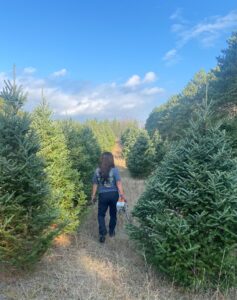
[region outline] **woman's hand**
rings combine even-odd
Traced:
[[[93,184],[92,188],[91,199],[91,204],[95,204],[96,200],[96,194],[98,185],[97,184]]]
[[[124,194],[120,194],[119,197],[123,202],[127,202],[126,198]]]
[[[95,198],[97,197],[92,195],[91,198],[91,204],[94,205],[95,204],[97,199]]]

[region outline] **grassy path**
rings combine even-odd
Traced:
[[[228,299],[215,295],[211,296],[197,295],[192,295],[187,293],[183,293],[157,276],[152,269],[145,264],[144,259],[135,252],[133,243],[129,241],[123,226],[124,220],[119,216],[116,238],[106,238],[106,243],[102,245],[98,243],[97,215],[96,207],[93,207],[83,224],[80,228],[78,234],[70,238],[63,236],[57,239],[55,245],[38,265],[35,271],[28,273],[15,273],[5,270],[0,270],[0,300],[26,299],[49,300],[82,300],[93,299],[97,300],[118,299],[124,300],[137,299],[191,299]],[[135,204],[144,187],[144,183],[140,180],[135,180],[130,177],[121,156],[121,150],[117,144],[114,150],[117,165],[120,169],[123,181],[125,192],[128,199],[130,208]]]

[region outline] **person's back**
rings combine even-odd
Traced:
[[[100,242],[104,242],[107,231],[105,223],[105,217],[108,207],[110,208],[110,213],[109,234],[111,237],[115,235],[115,229],[117,218],[117,212],[116,205],[120,195],[120,197],[124,198],[123,191],[119,170],[115,167],[112,153],[108,152],[104,152],[101,157],[100,166],[96,170],[93,177],[92,201],[94,202],[96,193],[98,188],[99,199],[98,208],[98,218],[99,228]]]
[[[110,192],[114,192],[118,191],[118,188],[116,182],[120,180],[121,180],[120,177],[118,169],[116,167],[112,167],[109,172],[108,176],[109,177],[105,179],[103,176],[101,171],[100,168],[97,168],[95,174],[94,173],[93,183],[99,184],[98,185],[98,191],[99,193]]]

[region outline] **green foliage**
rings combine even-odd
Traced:
[[[39,260],[48,248],[53,238],[59,233],[60,229],[55,230],[50,226],[55,222],[56,212],[48,205],[49,189],[44,170],[44,165],[42,160],[38,155],[40,149],[38,139],[34,131],[31,126],[29,115],[21,111],[21,107],[26,100],[26,95],[23,93],[21,88],[9,82],[5,82],[5,86],[0,96],[4,99],[4,103],[3,108],[0,113],[0,261],[14,265],[18,267],[27,267]]]
[[[116,137],[111,127],[111,123],[107,120],[103,121],[94,120],[90,120],[85,123],[86,126],[90,127],[94,134],[97,139],[99,145],[102,152],[107,151],[111,151],[113,147],[115,144]]]
[[[166,139],[170,142],[179,140],[185,133],[186,128],[189,126],[189,121],[198,109],[199,106],[204,98],[206,92],[206,88],[208,85],[208,95],[213,104],[212,109],[215,113],[212,117],[216,120],[227,117],[230,119],[235,117],[237,113],[237,109],[236,105],[237,99],[237,32],[234,32],[228,41],[228,48],[222,51],[222,55],[217,60],[217,67],[212,70],[208,73],[202,70],[196,74],[194,77],[180,94],[174,96],[164,105],[154,109],[147,120],[146,124],[146,128],[151,136],[155,130],[159,130],[162,138]],[[234,130],[236,127],[234,120],[230,122],[228,119],[226,128],[230,129],[230,134],[234,133],[231,137],[235,139],[236,133]]]
[[[237,163],[233,156],[231,145],[224,131],[218,126],[211,125],[209,111],[205,109],[200,112],[195,121],[192,122],[185,138],[181,140],[177,146],[173,146],[160,165],[152,175],[147,184],[146,189],[134,209],[133,214],[137,219],[138,225],[130,226],[130,235],[144,250],[147,257],[157,268],[178,283],[195,288],[228,287],[236,285],[237,261],[236,256],[237,234]]]
[[[140,130],[140,131],[135,142],[131,148],[128,154],[126,162],[129,170],[132,176],[136,177],[143,178],[149,175],[151,172],[153,168],[154,160],[154,153],[155,155],[154,147],[150,138],[148,134],[145,130]]]
[[[159,165],[159,164],[163,159],[165,155],[169,148],[169,144],[168,144],[167,140],[162,140],[161,135],[160,135],[158,130],[155,130],[155,131],[152,137],[152,141],[154,148],[155,151],[154,156],[154,164],[155,166]]]
[[[110,124],[111,128],[114,133],[116,137],[120,139],[123,134],[127,129],[132,127],[137,128],[138,128],[138,122],[135,120],[114,120],[110,122]]]
[[[72,164],[73,169],[78,171],[80,173],[86,195],[89,197],[91,193],[91,182],[93,173],[98,163],[101,152],[99,145],[95,136],[91,128],[85,125],[83,126],[76,122],[70,121],[66,121],[61,124],[66,140],[69,151],[70,156],[70,160]]]
[[[213,102],[215,105],[215,110],[219,113],[226,115],[236,115],[237,89],[237,32],[234,32],[231,37],[227,42],[228,44],[228,48],[222,51],[222,56],[217,57],[218,63],[217,68],[213,71],[215,76],[215,80],[211,87],[211,91]]]
[[[66,226],[64,230],[66,232],[72,232],[78,227],[79,221],[79,215],[85,203],[85,196],[83,190],[83,185],[81,181],[79,173],[75,170],[72,169],[72,165],[69,158],[69,153],[64,135],[58,124],[52,120],[52,113],[47,105],[44,101],[38,108],[36,108],[32,115],[32,124],[40,139],[41,149],[39,153],[40,157],[45,160],[46,166],[45,171],[48,177],[50,185],[52,196],[50,201],[51,205],[59,209],[60,215],[59,213],[58,223],[64,223]]]
[[[126,160],[131,149],[136,141],[137,137],[139,133],[139,129],[136,127],[128,127],[124,132],[121,137],[121,143],[123,147],[123,155]]]
[[[153,110],[146,122],[146,128],[151,135],[152,135],[155,130],[159,130],[162,138],[171,141],[179,140],[182,136],[184,131],[189,126],[189,122],[192,115],[198,108],[202,101],[205,97],[206,89],[206,85],[208,78],[211,78],[211,75],[206,73],[204,70],[202,70],[195,74],[194,78],[191,80],[180,94],[172,97],[168,103],[158,108]]]

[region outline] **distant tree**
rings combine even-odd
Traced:
[[[48,183],[44,171],[44,164],[42,159],[38,155],[40,148],[39,142],[34,130],[32,129],[29,115],[21,110],[23,105],[26,100],[26,96],[23,92],[21,87],[17,87],[15,83],[12,84],[7,81],[0,95],[4,101],[2,109],[0,112],[0,261],[14,265],[18,267],[27,267],[39,260],[48,248],[55,236],[60,232],[61,228],[59,227],[55,230],[51,226],[56,220],[56,211],[51,208],[48,201],[50,196]]]
[[[235,116],[237,113],[237,105],[236,107],[237,99],[237,39],[237,31],[232,34],[232,35],[228,41],[228,48],[222,51],[222,55],[217,58],[218,65],[213,71],[216,78],[210,88],[213,96],[213,103],[215,106],[215,110],[224,116],[228,115]]]
[[[137,127],[128,127],[124,132],[121,137],[121,143],[123,147],[123,155],[125,159],[126,159],[130,151],[133,146],[140,131]]]
[[[173,129],[172,131],[173,125],[171,115],[171,111],[175,111],[176,107],[179,103],[178,102],[179,97],[180,96],[176,95],[170,98],[168,102],[163,105],[160,106],[153,109],[146,122],[146,123],[145,127],[151,137],[157,129],[158,130],[160,134],[163,139],[164,139],[168,138],[169,140],[173,139]]]
[[[85,123],[86,126],[90,127],[94,134],[97,139],[97,140],[102,152],[105,151],[111,151],[113,147],[115,144],[116,137],[111,127],[111,125],[109,121],[108,120],[102,121],[94,120],[90,120]]]
[[[175,96],[171,97],[168,103],[158,108],[153,110],[148,119],[146,123],[146,128],[151,136],[155,130],[159,130],[161,135],[162,139],[166,140],[171,141],[179,140],[182,136],[184,134],[184,130],[189,126],[189,122],[192,116],[198,109],[202,102],[205,97],[206,89],[206,85],[208,80],[212,80],[211,74],[207,74],[204,70],[201,70],[195,74],[194,77],[187,85],[181,93]]]
[[[48,177],[52,194],[51,205],[59,209],[59,222],[65,223],[66,227],[64,229],[65,232],[70,232],[77,229],[79,222],[79,215],[85,203],[85,197],[83,189],[83,185],[80,178],[80,174],[75,170],[72,169],[72,165],[69,158],[69,151],[67,148],[65,137],[61,129],[57,123],[52,120],[52,113],[45,101],[43,101],[35,110],[32,115],[32,126],[36,131],[40,139],[41,149],[39,153],[40,157],[45,160],[46,166],[45,171]]]
[[[116,120],[116,119],[112,121],[111,120],[110,125],[112,130],[117,138],[120,139],[123,134],[127,129],[132,127],[136,128],[140,127],[138,126],[138,122],[135,120]]]
[[[127,158],[126,162],[129,170],[132,176],[142,178],[144,178],[150,174],[154,166],[154,153],[155,155],[154,147],[150,138],[148,134],[145,130],[141,130],[137,137],[137,138],[130,151]]]

